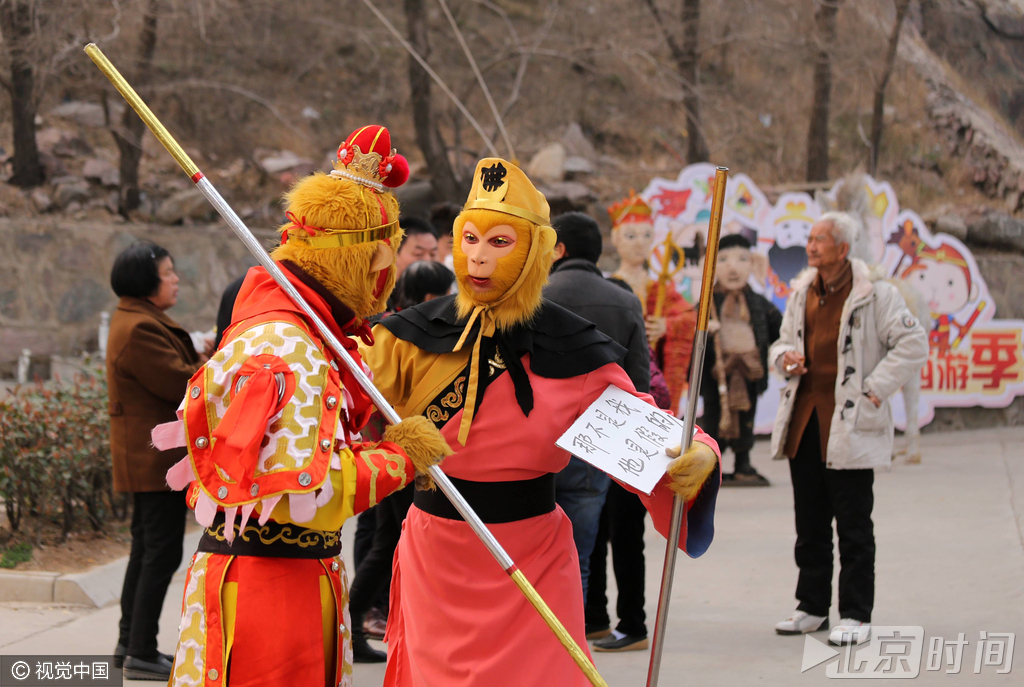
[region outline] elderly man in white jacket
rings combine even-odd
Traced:
[[[827,629],[832,587],[833,548],[832,521],[836,521],[840,549],[839,604],[840,623],[829,636],[834,645],[868,640],[874,600],[873,468],[890,466],[894,430],[889,398],[918,372],[928,356],[928,337],[894,286],[876,278],[865,263],[847,258],[856,228],[855,219],[843,213],[827,213],[813,226],[807,246],[809,268],[794,279],[779,338],[769,350],[769,365],[789,380],[782,394],[772,437],[773,457],[789,459],[794,495],[797,536],[795,556],[799,571],[796,613],[775,626],[779,634],[797,634]]]

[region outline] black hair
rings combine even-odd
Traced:
[[[564,258],[581,258],[597,264],[603,250],[601,233],[597,223],[593,218],[583,212],[568,212],[555,217],[551,224],[557,235],[557,241],[564,244],[566,250]]]
[[[705,254],[705,241],[704,236],[701,232],[697,232],[694,241],[694,247],[683,247],[684,263],[691,265],[698,265]]]
[[[722,237],[719,242],[719,250],[723,250],[729,248],[741,247],[748,250],[752,249],[752,244],[746,237],[739,233],[734,234],[729,234]]]
[[[429,234],[437,238],[438,234],[436,229],[426,220],[415,216],[400,218],[399,223],[404,232],[406,237],[421,234]]]
[[[453,203],[438,203],[431,207],[430,214],[430,222],[438,233],[440,237],[453,235],[453,226],[456,219],[463,209],[460,205]]]
[[[138,242],[123,250],[115,260],[112,268],[110,281],[112,289],[118,297],[146,298],[154,295],[160,287],[159,263],[162,259],[171,255],[167,250],[151,242]]]
[[[405,309],[424,302],[428,295],[440,296],[448,294],[455,279],[454,273],[443,264],[433,261],[418,261],[409,265],[397,282],[394,293],[396,307],[400,310]]]

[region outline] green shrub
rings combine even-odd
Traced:
[[[17,532],[27,514],[58,520],[64,537],[83,521],[98,531],[115,512],[118,502],[113,495],[110,456],[106,382],[101,376],[80,379],[73,386],[37,385],[17,389],[0,407],[0,496],[3,500],[11,529]]]
[[[26,542],[21,542],[4,549],[2,555],[0,555],[0,568],[13,569],[17,564],[31,560],[31,556],[32,545]]]

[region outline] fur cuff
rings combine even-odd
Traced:
[[[669,481],[667,487],[688,502],[696,498],[705,482],[713,473],[719,459],[711,447],[699,441],[695,440],[688,451],[671,463],[668,469]]]
[[[426,474],[430,467],[439,464],[444,458],[454,453],[446,441],[434,425],[423,416],[414,416],[404,419],[399,423],[386,428],[383,435],[384,440],[399,445],[405,452],[412,462],[418,474]]]

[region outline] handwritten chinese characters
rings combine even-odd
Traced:
[[[619,480],[647,493],[653,490],[671,461],[664,449],[682,444],[683,421],[642,401],[631,394],[613,386],[609,386],[560,439],[556,444]]]

